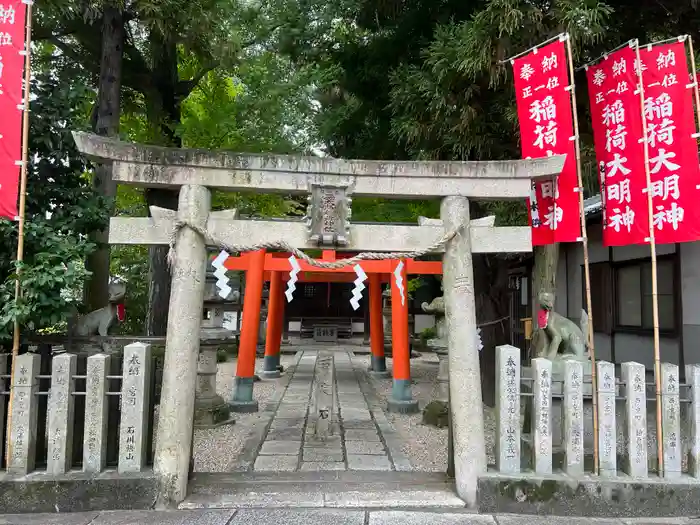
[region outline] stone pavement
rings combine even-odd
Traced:
[[[293,370],[291,379],[275,411],[267,433],[264,437],[253,467],[255,472],[306,472],[355,470],[364,471],[400,471],[411,470],[411,464],[401,451],[401,444],[393,427],[388,421],[363,372],[354,368],[349,350],[337,345],[334,350],[335,378],[338,398],[334,410],[332,435],[323,441],[314,438],[314,427],[308,411],[313,410],[314,385],[319,379],[316,365],[318,354],[316,350],[305,350]]]
[[[249,525],[429,525],[663,525],[700,525],[700,520],[688,518],[646,519],[614,519],[512,515],[484,515],[460,512],[401,511],[329,510],[289,509],[256,509],[232,510],[159,511],[111,511],[69,514],[50,514],[0,515],[0,525]]]

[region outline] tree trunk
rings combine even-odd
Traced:
[[[111,137],[118,135],[120,120],[120,97],[122,73],[123,48],[125,36],[123,14],[116,5],[105,5],[103,14],[102,35],[102,48],[98,97],[93,115],[93,129],[96,134]],[[90,238],[99,248],[86,259],[86,268],[93,273],[85,287],[84,296],[89,310],[100,309],[108,304],[108,285],[110,273],[110,248],[108,242],[108,230],[93,232]],[[111,165],[97,165],[92,183],[98,192],[111,200],[116,196],[116,185],[112,179]],[[112,200],[110,210],[114,205]]]
[[[508,261],[495,255],[478,255],[473,255],[474,267],[477,320],[477,325],[481,325],[481,336],[483,347],[480,356],[480,366],[483,403],[492,408],[495,404],[495,346],[509,343],[508,319],[504,319],[509,315],[510,297],[508,286]]]
[[[165,336],[167,329],[168,314],[171,285],[171,276],[167,264],[168,246],[149,246],[149,290],[148,309],[146,323],[146,336]],[[177,209],[178,199],[178,193],[170,190],[148,189],[146,193],[146,198],[149,209],[153,205],[169,209]]]
[[[556,279],[559,255],[559,243],[548,245],[534,247],[534,265],[532,275],[532,324],[533,330],[530,349],[530,357],[537,357],[548,344],[548,339],[544,331],[539,330],[537,319],[537,313],[539,309],[538,296],[541,291],[550,292],[556,297]]]
[[[162,132],[163,142],[171,146],[180,147],[181,141],[175,130],[180,121],[180,102],[176,94],[178,81],[177,60],[177,49],[174,41],[167,38],[156,28],[150,34],[150,47],[154,58],[153,69],[153,81],[154,89],[149,90],[147,97],[148,118],[151,125]],[[154,246],[149,248],[149,305],[146,322],[147,336],[166,336],[171,285],[171,277],[167,264],[168,246]],[[169,209],[177,210],[178,198],[178,191],[156,189],[146,189],[146,199],[149,207],[153,205]]]

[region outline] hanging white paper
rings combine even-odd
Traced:
[[[404,305],[405,303],[405,293],[403,280],[402,276],[402,272],[404,265],[403,260],[400,260],[394,271],[395,281],[397,287],[400,293],[401,299],[401,304]]]
[[[288,259],[292,268],[289,273],[289,277],[287,289],[285,292],[285,295],[288,303],[293,299],[293,293],[296,289],[295,284],[298,280],[297,275],[301,270],[300,266],[293,254]]]
[[[212,266],[216,270],[212,273],[217,279],[216,286],[218,290],[218,294],[222,299],[226,299],[230,294],[232,289],[228,285],[229,279],[226,274],[226,269],[224,265],[229,256],[229,252],[222,250],[218,256],[212,261]]]
[[[354,268],[357,278],[354,282],[355,286],[352,291],[353,296],[350,300],[351,305],[354,310],[357,310],[359,307],[359,301],[362,297],[362,292],[365,288],[365,285],[363,283],[367,278],[366,274],[360,265],[361,264],[356,264]]]

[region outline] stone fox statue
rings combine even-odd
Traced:
[[[76,336],[87,337],[95,335],[103,336],[107,336],[110,327],[120,315],[119,308],[124,299],[126,292],[126,283],[116,280],[109,283],[109,297],[108,304],[104,307],[93,311],[83,316],[79,316],[71,322],[70,332]]]
[[[582,309],[581,326],[577,326],[569,319],[553,311],[554,297],[552,293],[540,292],[538,296],[538,303],[540,308],[538,312],[538,327],[546,332],[549,339],[549,346],[540,349],[539,355],[551,360],[556,358],[558,354],[572,354],[581,359],[589,358],[588,337],[588,314]]]

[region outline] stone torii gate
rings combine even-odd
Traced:
[[[149,218],[111,218],[110,243],[168,244],[177,223],[164,370],[154,468],[160,479],[159,508],[175,505],[186,497],[191,447],[199,339],[207,259],[206,241],[201,232],[230,246],[286,241],[287,245],[300,249],[325,248],[365,252],[421,252],[447,235],[456,232],[444,245],[443,269],[449,356],[450,394],[457,494],[472,508],[476,503],[478,477],[487,471],[476,328],[472,253],[531,252],[531,236],[529,227],[498,227],[470,225],[469,199],[524,199],[530,195],[532,179],[557,176],[563,168],[564,156],[512,161],[474,162],[391,162],[269,155],[254,155],[142,146],[82,133],[73,133],[78,149],[95,163],[111,163],[115,182],[150,187],[179,189],[178,212],[162,213],[160,220]],[[240,220],[224,212],[210,212],[210,189],[312,195],[309,221]],[[413,199],[441,198],[441,224],[433,221],[421,226],[354,224],[349,223],[349,195]]]

